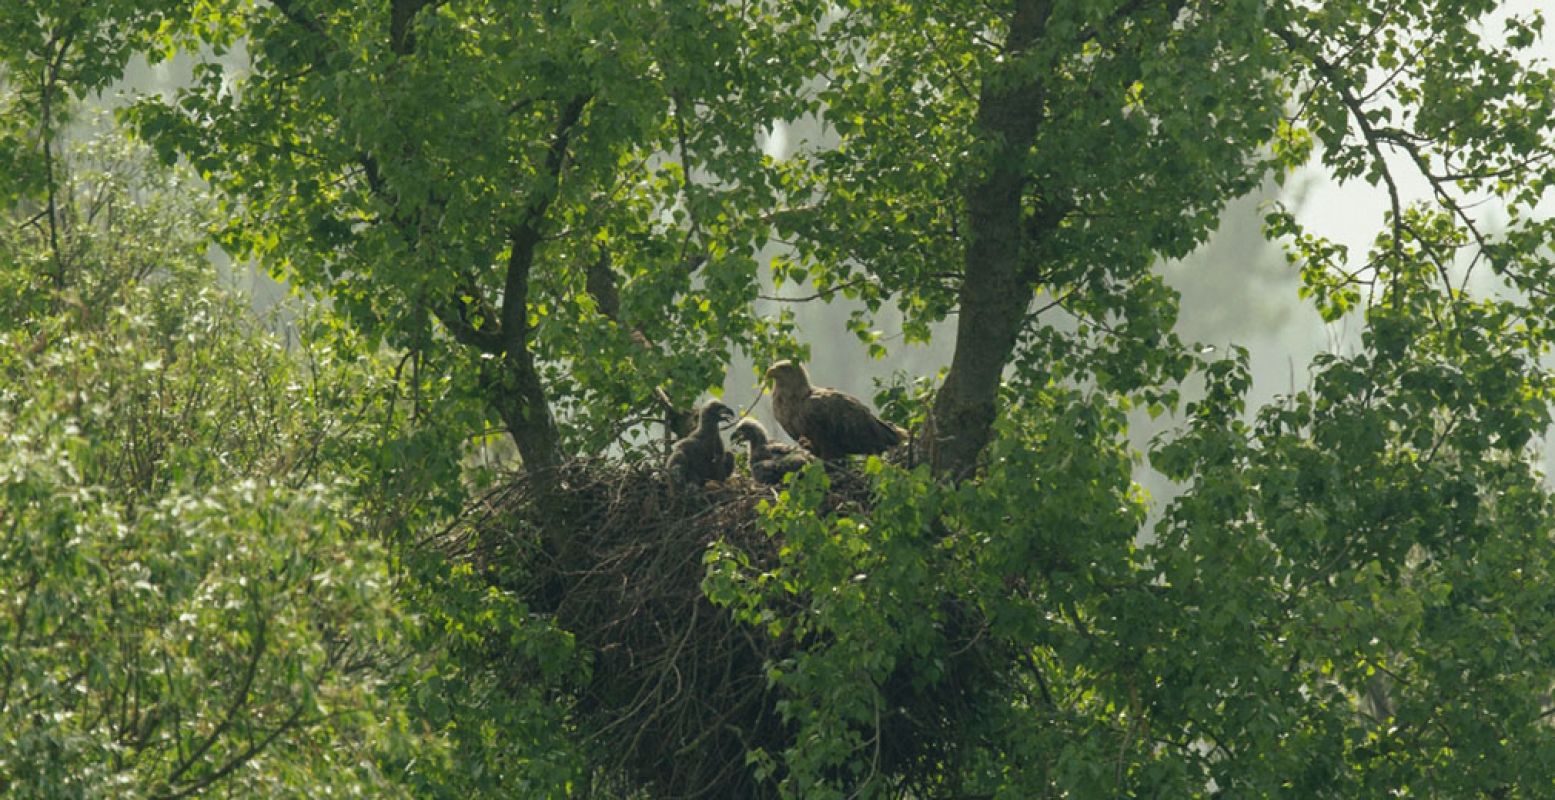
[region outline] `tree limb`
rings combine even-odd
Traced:
[[[571,138],[592,95],[585,94],[574,97],[562,107],[542,169],[539,184],[533,188],[522,217],[509,229],[509,251],[500,316],[499,336],[504,374],[487,380],[489,397],[505,419],[527,469],[536,474],[548,474],[561,460],[560,436],[551,413],[548,399],[529,347],[528,302],[530,277],[546,216],[559,191]]]
[[[250,656],[244,675],[221,721],[195,750],[188,754],[167,778],[166,783],[171,787],[215,744],[236,719],[238,713],[249,700],[249,694],[258,671],[258,667],[267,649],[267,617],[257,609],[253,609],[256,628]],[[251,602],[257,603],[257,590],[251,590]]]
[[[561,109],[541,173],[542,184],[535,188],[522,217],[509,233],[510,250],[504,286],[501,326],[505,352],[514,352],[526,347],[528,282],[536,248],[541,241],[544,219],[559,190],[568,147],[584,109],[593,97],[585,94],[573,98]]]
[[[1301,42],[1291,30],[1274,26],[1273,33],[1285,43],[1291,52],[1310,61],[1319,75],[1335,91],[1362,133],[1367,148],[1374,158],[1381,177],[1385,184],[1391,207],[1393,233],[1391,237],[1392,252],[1396,260],[1402,261],[1403,224],[1402,207],[1399,189],[1389,166],[1380,149],[1380,136],[1367,117],[1363,104],[1337,66],[1319,54],[1306,52]]]
[[[402,56],[408,55],[414,52],[416,44],[413,27],[414,16],[427,7],[435,8],[443,5],[446,0],[392,0],[391,11],[390,44],[391,51]]]
[[[318,19],[305,16],[297,6],[295,0],[270,0],[271,4],[289,21],[295,25],[317,35],[322,36],[326,33]]]

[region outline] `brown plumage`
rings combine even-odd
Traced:
[[[676,442],[666,463],[666,472],[674,479],[700,486],[706,481],[725,481],[733,472],[733,456],[725,450],[719,431],[720,422],[736,418],[734,411],[721,402],[711,401],[700,409],[696,426],[689,435]]]
[[[730,438],[733,442],[743,441],[748,444],[750,469],[753,479],[762,484],[773,485],[781,484],[785,475],[799,470],[815,460],[810,454],[799,448],[788,444],[770,441],[766,429],[754,419],[748,419],[739,423],[731,433]]]
[[[812,387],[804,367],[786,360],[773,364],[765,374],[773,382],[772,405],[774,415],[784,431],[822,459],[833,460],[849,455],[878,454],[900,443],[905,435],[901,429],[880,419],[860,400],[848,394],[828,388]]]

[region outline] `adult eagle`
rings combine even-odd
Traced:
[[[799,470],[815,460],[810,454],[792,445],[770,441],[766,429],[755,419],[746,419],[738,424],[731,433],[730,438],[733,442],[745,441],[749,448],[749,460],[752,477],[759,483],[769,485],[781,484],[785,475]]]
[[[736,416],[732,409],[719,401],[710,401],[699,410],[697,424],[690,434],[676,442],[666,463],[666,471],[674,479],[700,486],[708,481],[724,481],[733,473],[733,456],[726,451],[719,430],[719,424],[726,420],[733,420]]]
[[[820,458],[832,460],[855,454],[863,455],[880,453],[900,443],[905,435],[901,429],[880,419],[860,400],[848,394],[831,389],[811,386],[806,370],[801,365],[785,360],[772,364],[765,376],[773,383],[772,406],[774,415],[784,431]]]

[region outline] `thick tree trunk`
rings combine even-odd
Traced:
[[[1038,76],[1019,62],[1041,37],[1052,8],[1052,0],[1022,0],[1015,11],[1006,43],[1006,73],[991,75],[983,82],[974,132],[987,158],[979,179],[967,188],[968,235],[955,348],[946,380],[936,397],[928,435],[929,459],[936,474],[956,480],[970,475],[990,437],[1003,370],[1009,362],[1026,319],[1032,295],[1035,270],[1024,260],[1022,199],[1028,186],[1027,159],[1043,117],[1044,92]]]

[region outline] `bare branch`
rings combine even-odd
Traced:
[[[812,294],[792,297],[763,294],[758,295],[759,299],[776,302],[793,303],[803,303],[823,299],[828,300],[838,293],[854,287],[871,284],[868,276],[859,276],[854,278],[817,291]]]

